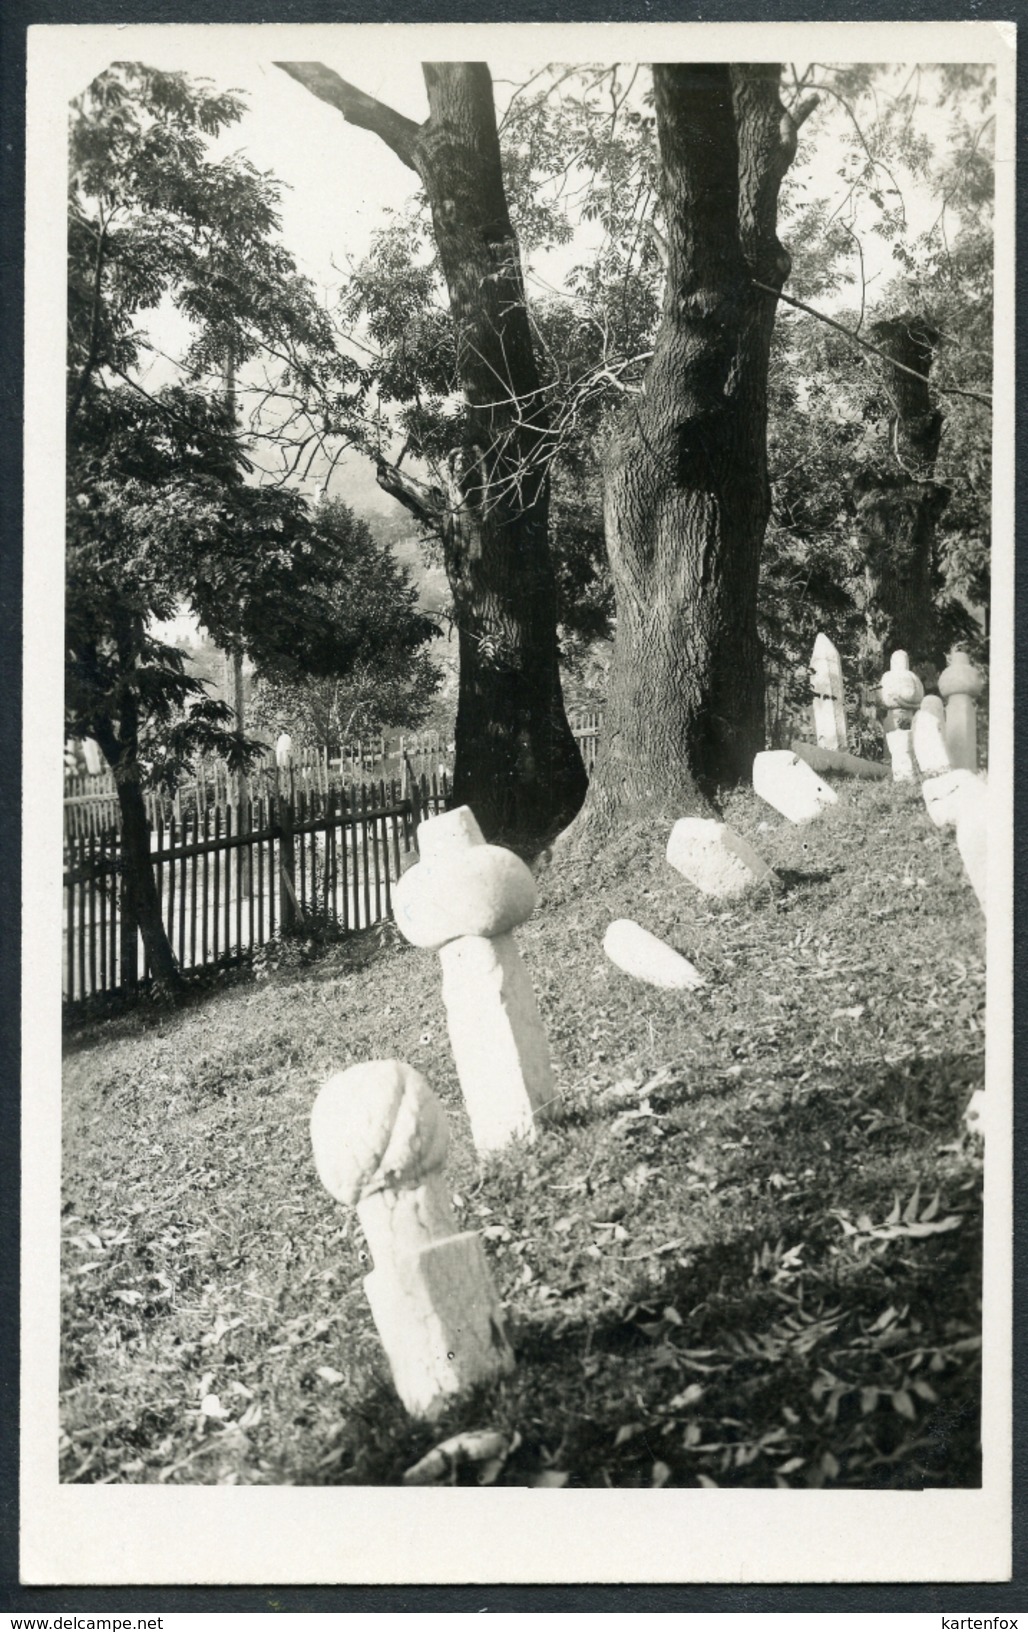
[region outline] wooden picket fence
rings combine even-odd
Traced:
[[[289,785],[238,806],[195,808],[180,819],[157,812],[151,831],[151,857],[166,931],[181,970],[245,959],[281,933],[331,923],[343,932],[366,928],[389,917],[392,888],[413,845],[417,822],[445,808],[449,793],[448,777],[436,775],[321,789]],[[133,993],[152,976],[126,896],[120,832],[112,828],[65,838],[63,995],[69,1003],[105,993]]]
[[[65,776],[64,785],[64,828],[66,840],[100,835],[120,826],[120,816],[113,774],[107,771],[92,775]],[[144,796],[150,823],[155,823],[159,814],[163,814],[166,801],[158,792],[148,790]]]
[[[149,790],[145,795],[151,827],[161,821],[167,830],[173,820],[179,830],[208,811],[221,810],[223,824],[230,811],[249,801],[257,805],[280,796],[286,782],[295,792],[325,799],[334,791],[340,795],[355,781],[377,769],[382,780],[400,779],[407,771],[419,777],[452,776],[454,746],[451,734],[427,731],[387,739],[381,736],[318,749],[294,748],[288,772],[280,771],[272,751],[244,778],[242,800],[239,782],[221,759],[200,759],[171,795]],[[65,777],[64,828],[68,842],[112,833],[121,826],[114,776],[108,771],[93,775]],[[595,762],[603,716],[601,709],[569,712],[569,721],[590,774]]]
[[[571,711],[568,716],[570,727],[580,749],[587,774],[591,775],[597,758],[604,714],[602,709]]]

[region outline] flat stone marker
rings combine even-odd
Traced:
[[[752,776],[754,792],[793,823],[803,823],[814,819],[828,806],[838,802],[838,796],[805,761],[789,749],[759,752],[754,758]]]
[[[950,652],[948,667],[940,674],[938,684],[940,694],[946,704],[946,742],[953,767],[978,771],[977,743],[977,700],[984,687],[984,679],[961,649]]]
[[[403,1061],[367,1061],[331,1076],[322,1087],[311,1113],[311,1136],[318,1176],[337,1202],[355,1206],[375,1265],[363,1283],[400,1399],[412,1416],[437,1417],[454,1394],[512,1370],[513,1356],[480,1238],[475,1232],[461,1232],[452,1208],[443,1172],[449,1136],[444,1110],[423,1076]]]
[[[984,800],[987,794],[986,785],[978,776],[966,769],[956,769],[922,782],[922,793],[929,817],[938,828],[956,827],[961,807],[966,800]]]
[[[394,885],[392,900],[396,922],[402,934],[415,945],[439,951],[450,1041],[476,1148],[482,1156],[501,1150],[517,1138],[531,1139],[556,1099],[548,1045],[533,990],[511,931],[530,916],[536,901],[536,884],[528,867],[509,850],[486,844],[470,808],[462,807],[421,822],[418,832],[421,860]]]
[[[887,748],[891,759],[893,780],[899,781],[915,780],[916,772],[910,737],[911,723],[924,695],[923,685],[918,676],[910,669],[907,652],[897,650],[891,656],[889,669],[882,678],[880,685],[881,702],[884,708],[884,726]]]
[[[837,649],[826,635],[819,633],[815,639],[811,664],[814,730],[818,746],[833,751],[845,750],[848,746],[848,738],[845,708],[845,694],[840,655]]]
[[[611,923],[604,936],[603,947],[608,958],[627,974],[660,988],[669,989],[695,989],[703,985],[702,977],[693,965],[667,943],[631,920],[620,919]]]
[[[839,774],[862,779],[884,779],[889,774],[883,764],[846,753],[833,751],[795,739],[790,745],[791,751],[808,764],[818,775]]]
[[[756,886],[777,883],[777,875],[749,843],[725,824],[711,818],[687,817],[675,822],[669,838],[666,855],[669,864],[705,895],[723,898],[737,897]]]
[[[945,739],[945,709],[940,697],[930,695],[924,697],[918,710],[914,715],[911,726],[911,745],[917,765],[923,776],[941,776],[953,768]]]

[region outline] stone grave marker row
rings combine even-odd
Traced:
[[[371,1061],[330,1077],[317,1097],[310,1122],[318,1174],[336,1200],[356,1207],[375,1265],[364,1286],[401,1400],[412,1415],[435,1416],[453,1394],[510,1370],[514,1361],[480,1238],[458,1228],[443,1175],[449,1135],[443,1108],[423,1077],[405,1062]],[[537,889],[531,872],[511,851],[487,844],[471,811],[465,806],[421,823],[418,860],[393,890],[396,925],[411,944],[438,951],[451,1047],[477,1151],[487,1157],[519,1138],[533,1138],[556,1096],[548,1046],[532,987],[512,933],[534,910]],[[966,869],[984,907],[985,834],[983,784],[968,766],[952,768],[958,757],[976,764],[974,704],[982,683],[959,652],[939,681],[949,706],[924,694],[903,653],[895,653],[881,689],[892,774],[897,781],[932,772],[923,790],[929,814],[938,825],[953,824]],[[822,769],[872,777],[885,772],[848,754],[841,662],[831,642],[819,635],[814,654],[816,750],[807,745],[756,755],[752,780],[757,793],[792,822],[810,821],[839,798],[817,773]],[[716,819],[684,818],[674,824],[667,846],[668,863],[706,895],[730,899],[761,885],[777,887],[777,875],[742,837]],[[666,989],[694,990],[704,983],[697,969],[670,946],[631,920],[615,920],[603,937],[606,956],[631,976]]]

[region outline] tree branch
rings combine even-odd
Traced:
[[[377,134],[407,166],[416,172],[415,149],[422,126],[342,79],[335,71],[317,62],[277,62],[274,64],[320,99],[337,109],[346,121]]]
[[[445,497],[440,489],[422,482],[380,458],[376,463],[376,480],[383,490],[407,508],[421,524],[436,532],[441,532],[447,509]]]
[[[980,403],[991,411],[992,399],[981,393],[953,386],[948,387],[929,380],[928,376],[899,362],[885,351],[866,340],[839,322],[805,303],[753,278],[753,286],[816,319],[840,333],[854,345],[881,358],[893,368],[932,385],[933,389],[939,394],[960,396]]]

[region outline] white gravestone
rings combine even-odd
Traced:
[[[702,977],[693,965],[664,941],[631,920],[620,919],[610,923],[602,943],[607,957],[618,967],[630,975],[658,987],[668,989],[695,989],[703,985]]]
[[[814,819],[828,806],[838,803],[838,796],[806,762],[789,749],[759,752],[754,758],[752,774],[753,787],[758,796],[793,823],[803,823]]]
[[[288,733],[282,732],[275,741],[275,754],[276,764],[279,769],[289,769],[292,762],[292,740]]]
[[[829,750],[796,739],[789,744],[792,751],[820,775],[837,773],[861,779],[878,780],[885,778],[888,774],[884,766],[877,762],[868,760],[846,753]]]
[[[883,677],[880,686],[880,697],[885,710],[884,723],[886,742],[891,760],[893,781],[914,781],[916,772],[911,745],[911,722],[924,694],[921,680],[910,668],[907,652],[897,651],[892,654],[889,669]]]
[[[726,898],[738,896],[759,885],[777,885],[777,875],[748,842],[725,824],[711,818],[685,817],[675,823],[669,838],[666,855],[669,864],[705,895]]]
[[[943,775],[952,768],[945,737],[945,709],[939,696],[925,696],[911,723],[911,745],[918,768],[925,777]]]
[[[965,798],[959,805],[956,824],[956,842],[967,875],[983,912],[987,911],[988,843],[988,798]]]
[[[977,741],[977,700],[984,687],[984,677],[973,667],[964,651],[956,650],[949,654],[949,664],[940,675],[938,685],[940,694],[946,703],[946,740],[951,762],[954,767],[978,771]]]
[[[363,1284],[401,1401],[412,1416],[437,1416],[456,1393],[512,1370],[513,1357],[480,1238],[475,1232],[461,1232],[452,1208],[443,1173],[449,1138],[444,1110],[423,1076],[404,1062],[374,1060],[331,1076],[321,1089],[311,1114],[311,1136],[318,1177],[338,1202],[355,1206],[375,1265]]]
[[[532,1138],[556,1097],[549,1050],[533,990],[511,931],[530,916],[536,901],[536,884],[528,867],[509,850],[486,844],[470,808],[462,807],[421,822],[418,832],[420,862],[404,874],[392,892],[397,928],[414,945],[438,950],[442,969],[442,989],[452,1050],[477,1149],[482,1156],[501,1150],[516,1138]]]
[[[812,677],[814,730],[818,747],[836,751],[844,750],[849,746],[845,708],[845,693],[840,656],[833,643],[822,632],[815,639],[810,667]]]
[[[936,827],[943,829],[956,826],[962,804],[968,799],[983,800],[987,792],[985,782],[966,769],[956,769],[926,780],[922,784],[922,792],[928,815]]]

